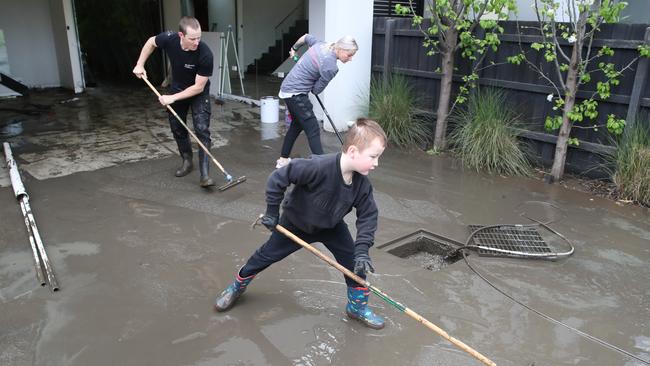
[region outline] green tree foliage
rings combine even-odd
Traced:
[[[507,58],[508,62],[517,65],[524,63],[539,74],[556,92],[548,95],[547,100],[554,104],[552,109],[558,113],[546,117],[545,128],[550,131],[559,130],[554,161],[551,174],[557,180],[563,176],[568,145],[579,145],[578,139],[569,135],[573,127],[592,128],[606,127],[612,134],[619,135],[623,132],[625,121],[612,114],[607,117],[607,123],[602,126],[588,122],[598,117],[598,99],[608,99],[611,95],[611,88],[619,84],[622,73],[636,62],[637,58],[620,68],[610,61],[615,52],[611,48],[604,46],[597,50],[592,46],[595,35],[603,24],[616,22],[627,3],[617,0],[533,0],[532,6],[537,15],[541,42],[531,43],[531,51],[518,53]],[[594,75],[600,75],[603,80],[596,83],[596,90],[587,98],[580,101],[576,100],[576,95],[583,85],[589,83]],[[531,53],[541,54],[543,62],[550,64],[554,77],[550,77],[542,64],[535,64],[532,60]],[[650,55],[650,51],[647,46],[639,46],[639,55]],[[558,14],[566,16],[570,21],[563,23],[555,21]],[[562,43],[572,45],[571,53],[566,53],[561,47]]]
[[[436,0],[426,2],[426,7],[431,16],[429,27],[423,27],[423,17],[415,15],[411,0],[410,7],[396,5],[396,13],[401,14],[413,14],[413,25],[417,25],[425,38],[423,44],[427,49],[427,55],[441,54],[441,84],[437,110],[437,117],[434,144],[434,150],[444,150],[446,146],[447,117],[457,103],[465,103],[470,88],[474,86],[478,77],[476,70],[480,62],[474,62],[475,66],[470,74],[463,77],[464,85],[460,87],[459,92],[452,105],[451,100],[455,56],[459,51],[462,56],[473,61],[480,61],[488,49],[496,50],[500,43],[499,36],[504,30],[497,21],[507,19],[509,13],[516,10],[515,0]],[[478,36],[477,28],[484,30],[482,38]]]

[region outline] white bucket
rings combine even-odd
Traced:
[[[261,101],[260,109],[261,107],[261,123],[277,123],[279,120],[279,98],[272,96],[266,96],[261,98],[260,103]]]

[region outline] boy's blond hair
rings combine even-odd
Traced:
[[[342,148],[342,152],[346,152],[350,146],[356,146],[361,151],[369,147],[372,142],[375,138],[379,138],[383,146],[386,146],[387,142],[387,137],[383,129],[376,121],[365,118],[358,118],[354,125],[347,131],[345,142]]]

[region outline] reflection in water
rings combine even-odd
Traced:
[[[260,136],[260,137],[262,141],[266,140],[275,139],[279,137],[280,137],[280,130],[279,132],[280,123],[275,122],[277,123],[261,123]]]
[[[9,122],[10,123],[5,126],[4,126],[0,132],[0,136],[1,135],[5,137],[11,137],[19,135],[23,132],[23,126],[22,122],[17,120],[14,120]]]

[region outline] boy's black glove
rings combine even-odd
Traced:
[[[261,223],[268,229],[273,232],[276,231],[276,227],[278,224],[278,218],[279,217],[266,214],[261,218]]]
[[[354,264],[354,273],[361,276],[369,272],[375,273],[374,267],[372,265],[372,261],[367,253],[360,253],[355,255]]]
[[[276,227],[279,221],[279,206],[273,205],[267,205],[266,213],[265,213],[260,222],[268,229],[273,232],[276,231]]]

